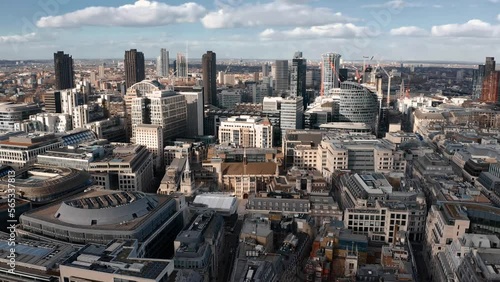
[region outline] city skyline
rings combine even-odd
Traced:
[[[500,51],[500,16],[499,12],[500,1],[483,0],[472,3],[465,1],[441,1],[437,4],[430,0],[412,1],[408,0],[376,1],[361,0],[338,3],[322,0],[285,0],[263,1],[219,0],[214,2],[194,1],[149,1],[117,0],[107,1],[104,7],[100,1],[91,0],[83,3],[64,0],[50,0],[26,7],[20,3],[1,3],[0,7],[9,13],[0,20],[0,47],[2,51],[0,59],[24,60],[31,59],[49,59],[51,54],[61,49],[78,59],[93,59],[120,58],[123,51],[134,48],[142,50],[147,58],[156,57],[160,48],[165,48],[173,53],[186,52],[186,42],[189,42],[189,58],[199,58],[207,50],[214,50],[220,58],[271,59],[289,59],[295,51],[302,50],[306,59],[319,60],[321,54],[331,51],[341,53],[346,60],[358,60],[366,55],[377,55],[378,59],[474,61],[489,55],[494,55]]]

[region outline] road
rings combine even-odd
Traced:
[[[236,252],[238,246],[239,240],[239,235],[242,229],[243,221],[238,219],[233,227],[229,226],[225,226],[225,238],[223,249],[223,256],[220,261],[219,268],[219,273],[223,273],[218,278],[218,282],[225,282],[230,281],[230,276],[231,274]],[[233,229],[233,231],[230,230]]]

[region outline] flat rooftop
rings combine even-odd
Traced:
[[[173,262],[169,260],[153,260],[137,258],[130,256],[137,247],[137,241],[133,240],[115,240],[106,245],[99,245],[91,244],[87,245],[63,263],[65,266],[119,275],[136,277],[155,280],[161,278],[160,276]],[[167,275],[170,273],[167,270]]]
[[[70,244],[30,240],[19,237],[16,237],[16,263],[23,264],[24,268],[35,269],[41,271],[46,271],[56,267],[56,264],[60,263],[60,261],[74,251],[75,251],[74,247]],[[9,247],[8,240],[10,236],[8,233],[0,232],[0,262],[6,262],[9,260],[5,258],[10,254],[11,245]]]

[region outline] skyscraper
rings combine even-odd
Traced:
[[[485,70],[485,77],[488,77],[491,73],[495,71],[496,67],[496,63],[494,57],[486,57]]]
[[[288,61],[286,60],[278,60],[275,62],[276,72],[276,85],[275,89],[277,93],[281,94],[287,91],[289,86],[289,76]]]
[[[490,75],[484,78],[483,83],[481,99],[482,102],[489,103],[497,104],[500,103],[500,71],[494,71],[490,73]]]
[[[216,61],[216,53],[211,51],[207,51],[207,53],[202,56],[202,65],[203,81],[203,85],[204,105],[212,105],[217,106],[217,84]]]
[[[288,97],[288,98],[281,100],[280,119],[281,137],[285,136],[287,130],[294,129],[303,129],[303,117],[304,113],[303,102],[303,97]]]
[[[500,80],[500,71],[495,71],[496,67],[496,63],[493,57],[486,57],[486,62],[484,68],[484,77],[482,82],[481,97],[481,102],[492,103],[500,103],[500,86],[499,88]]]
[[[145,79],[145,64],[144,55],[142,52],[138,52],[135,48],[125,52],[125,59],[124,63],[125,67],[126,83],[126,87],[128,88],[134,84],[141,81]]]
[[[291,79],[290,88],[292,96],[299,96],[305,98],[303,99],[304,105],[304,110],[307,107],[309,100],[306,96],[306,81],[307,61],[302,56],[302,52],[296,52],[292,61]]]
[[[105,76],[105,64],[103,63],[104,64],[100,65],[98,70],[99,72],[99,79],[103,79]]]
[[[56,53],[54,53],[54,65],[56,81],[55,82],[55,89],[58,90],[74,88],[74,74],[73,61],[72,57],[68,54],[64,54],[63,51],[59,51]]]
[[[473,70],[472,85],[472,97],[475,101],[476,100],[480,98],[482,93],[483,83],[485,75],[485,65],[479,65],[478,68]]]
[[[160,77],[167,77],[169,74],[169,52],[164,48],[163,47],[160,51],[160,55],[157,59],[157,75]]]
[[[187,63],[185,55],[181,53],[177,53],[176,66],[177,73],[177,77],[188,77]]]
[[[322,63],[321,86],[321,96],[329,93],[331,89],[340,87],[340,82],[339,71],[341,54],[333,53],[322,54]]]
[[[263,78],[264,77],[270,76],[269,75],[269,66],[266,62],[262,67]]]

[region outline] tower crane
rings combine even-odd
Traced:
[[[173,91],[175,88],[175,80],[174,80],[178,70],[175,71],[171,74],[168,76],[168,80],[170,84],[171,85],[167,85],[172,88],[171,90]]]
[[[393,77],[393,75],[389,74],[381,64],[380,66],[380,61],[377,60],[377,68],[379,68],[380,67],[387,76],[388,78],[388,82],[387,99],[387,108],[391,107],[390,106],[390,95],[391,85],[391,81]]]

